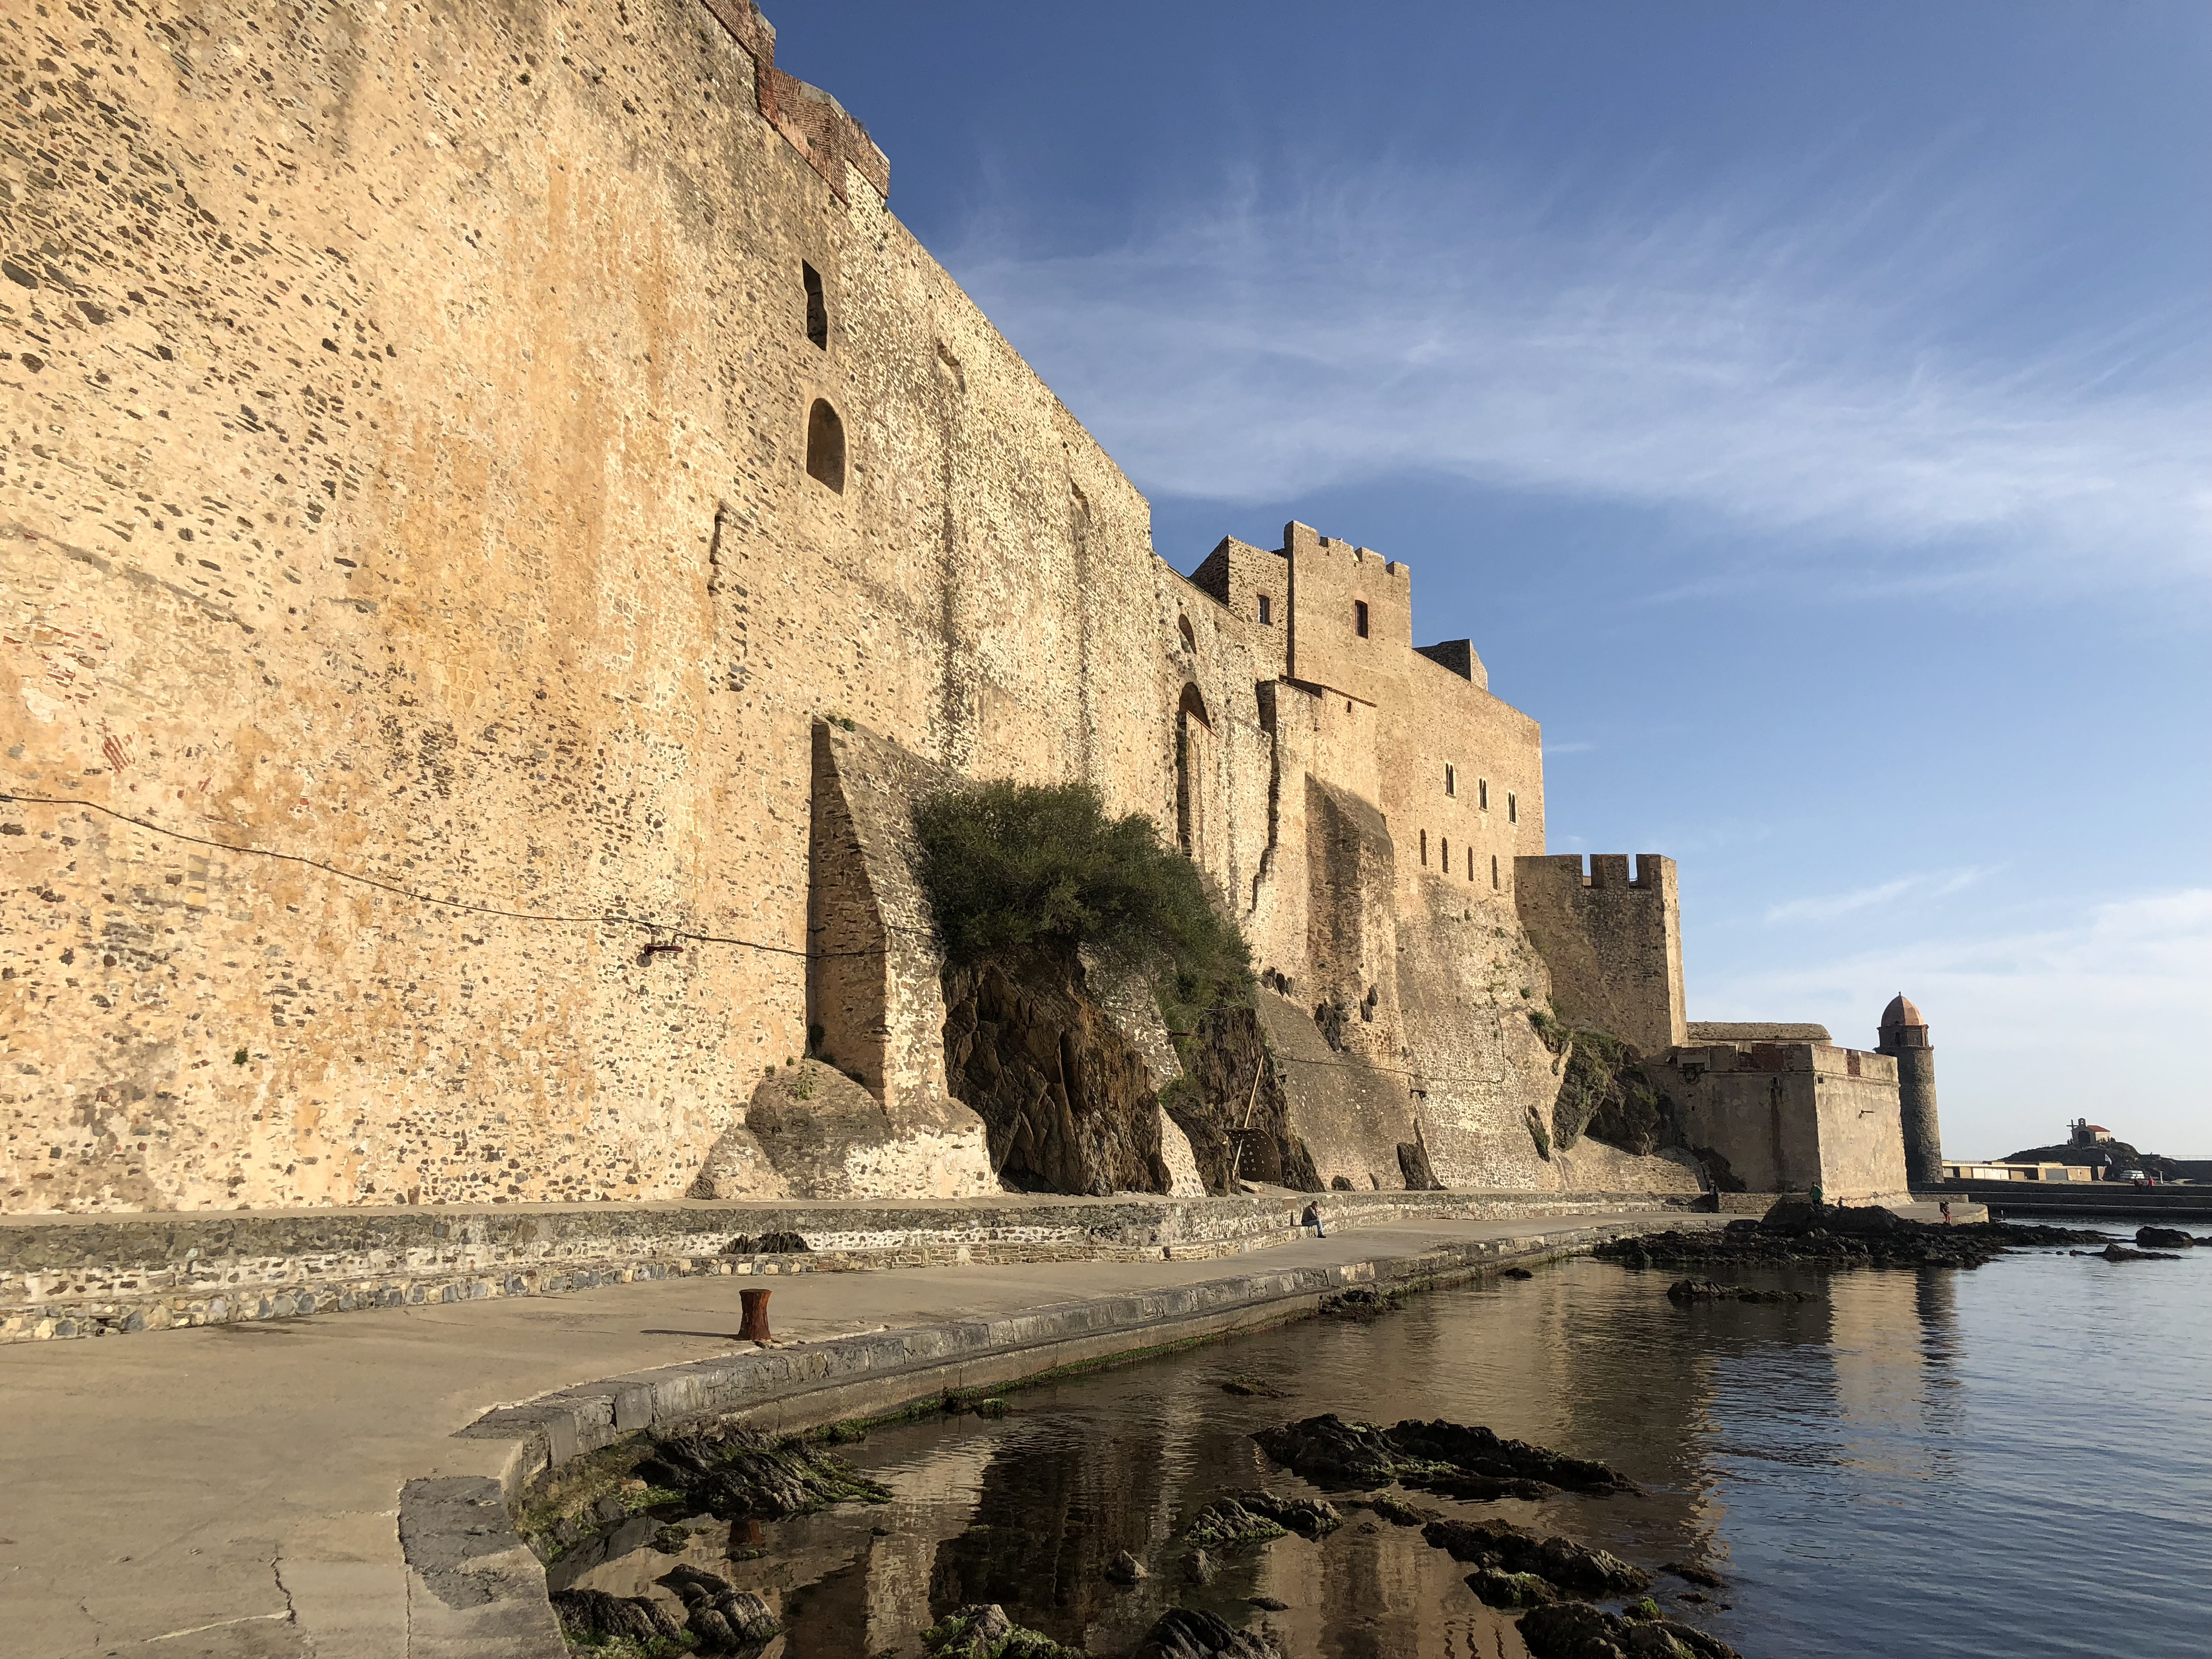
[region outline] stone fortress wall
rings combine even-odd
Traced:
[[[1680,1161],[1540,1146],[1562,1066],[1526,1017],[1555,994],[1650,1005],[1650,896],[1545,898],[1580,945],[1546,945],[1524,884],[1547,879],[1540,728],[1496,696],[1470,643],[1415,647],[1408,567],[1293,523],[1279,550],[1225,541],[1188,580],[1153,553],[1146,500],[888,209],[889,161],[835,100],[774,68],[774,31],[747,0],[392,9],[81,3],[0,18],[0,746],[8,756],[0,816],[0,1208],[38,1212],[676,1197],[689,1189],[769,1078],[831,1030],[883,1120],[844,1143],[841,1192],[961,1195],[993,1185],[976,1118],[946,1089],[935,958],[899,845],[912,793],[941,778],[1080,779],[1173,829],[1252,938],[1292,1120],[1325,1182],[1400,1186],[1410,1144],[1450,1186],[1679,1190],[1697,1179]],[[1671,1020],[1681,1020],[1671,865],[1662,879]]]

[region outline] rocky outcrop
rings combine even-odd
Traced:
[[[1281,1650],[1262,1632],[1237,1631],[1214,1614],[1187,1608],[1176,1608],[1162,1616],[1132,1654],[1129,1659],[1281,1659]]]
[[[687,1622],[696,1640],[697,1651],[711,1654],[757,1654],[782,1628],[762,1597],[752,1592],[738,1590],[726,1579],[687,1564],[678,1565],[659,1581],[674,1592],[685,1606]]]
[[[1388,1431],[1330,1413],[1259,1432],[1253,1437],[1273,1461],[1316,1484],[1376,1486],[1393,1481],[1467,1499],[1485,1500],[1507,1497],[1537,1498],[1561,1489],[1598,1495],[1637,1491],[1635,1484],[1599,1462],[1569,1456],[1529,1443],[1501,1437],[1486,1427],[1408,1419]]]
[[[1533,1659],[1741,1659],[1734,1649],[1701,1631],[1664,1617],[1628,1619],[1576,1601],[1535,1607],[1520,1620],[1520,1634]]]
[[[1741,1285],[1685,1279],[1670,1284],[1667,1294],[1669,1300],[1679,1304],[1715,1301],[1791,1304],[1819,1300],[1812,1292],[1777,1290],[1767,1291]]]
[[[1540,1535],[1504,1522],[1466,1522],[1446,1519],[1428,1523],[1423,1529],[1424,1540],[1462,1562],[1510,1574],[1532,1574],[1549,1585],[1585,1595],[1612,1596],[1639,1594],[1651,1587],[1652,1575],[1609,1553],[1559,1536]]]
[[[598,1646],[628,1640],[643,1648],[657,1641],[673,1644],[682,1639],[683,1626],[664,1605],[648,1597],[619,1597],[595,1589],[570,1589],[553,1592],[550,1599],[564,1633],[574,1644]]]
[[[1036,1631],[1013,1624],[999,1604],[971,1604],[959,1607],[922,1634],[923,1647],[932,1659],[1087,1659],[1082,1650],[1063,1646]]]
[[[2199,1241],[2180,1230],[2146,1225],[2138,1229],[2136,1237],[2136,1244],[2147,1249],[2176,1249],[2192,1247]]]
[[[1006,960],[948,967],[944,974],[945,1067],[950,1089],[983,1119],[992,1165],[1008,1190],[1103,1195],[1119,1191],[1168,1192],[1173,1179],[1163,1154],[1158,1100],[1150,1065],[1087,986],[1083,966],[1074,956],[1036,952]]]
[[[1817,1206],[1793,1198],[1776,1204],[1763,1220],[1733,1220],[1723,1230],[1675,1231],[1604,1241],[1593,1251],[1597,1256],[1633,1267],[1925,1266],[1978,1267],[2015,1248],[2106,1242],[2106,1235],[2089,1231],[2004,1223],[1946,1224],[1913,1222],[1875,1206]]]
[[[889,1502],[889,1489],[857,1474],[844,1461],[798,1440],[777,1442],[746,1427],[719,1425],[655,1441],[652,1454],[635,1472],[655,1486],[680,1492],[689,1506],[726,1518],[775,1518],[811,1512],[842,1501]]]
[[[2075,1255],[2091,1255],[2112,1262],[2152,1260],[2181,1260],[2178,1253],[2138,1250],[2115,1243],[2107,1245],[2102,1252],[2071,1251]]]
[[[1284,1081],[1257,1012],[1251,1006],[1224,1003],[1207,1012],[1184,1045],[1184,1080],[1163,1096],[1165,1109],[1188,1138],[1206,1191],[1218,1195],[1236,1191],[1232,1180],[1281,1185],[1302,1192],[1324,1189],[1306,1144],[1290,1131]]]

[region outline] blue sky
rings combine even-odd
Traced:
[[[1268,544],[1293,516],[1413,564],[1418,635],[1474,637],[1498,692],[1544,722],[1552,850],[1665,851],[1680,860],[1692,1017],[1814,1018],[1858,1044],[1900,988],[1933,1023],[1948,1150],[1984,1158],[2045,1140],[2081,1113],[2153,1149],[2212,1157],[2212,1105],[2200,1049],[2212,1026],[2212,9],[2180,0],[1792,4],[1709,0],[1371,6],[1136,3],[1106,6],[776,4],[780,64],[840,97],[892,157],[892,205],[1152,498],[1158,551],[1187,570],[1225,532]]]

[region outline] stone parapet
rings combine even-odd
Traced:
[[[1313,1194],[1279,1192],[1228,1198],[999,1198],[909,1203],[659,1204],[252,1213],[191,1212],[113,1218],[10,1218],[0,1222],[0,1343],[101,1335],[512,1296],[537,1296],[663,1278],[854,1271],[1018,1261],[1208,1258],[1259,1249],[1315,1234],[1409,1220],[1530,1218],[1671,1207],[1649,1194],[1387,1191]],[[797,1232],[810,1246],[805,1254],[728,1255],[733,1239]]]

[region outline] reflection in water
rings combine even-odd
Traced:
[[[1645,1486],[1645,1496],[1462,1504],[1411,1493],[1413,1502],[1470,1518],[1495,1516],[1602,1547],[1644,1565],[1694,1559],[1729,1581],[1713,1601],[1673,1606],[1751,1656],[2097,1654],[2116,1620],[2142,1656],[2191,1653],[2212,1608],[2202,1577],[2163,1571],[2112,1529],[2130,1504],[2150,1503],[2174,1561],[2204,1561],[2212,1544],[2201,1498],[2212,1486],[2212,1413],[2193,1368],[2206,1343],[2209,1261],[2178,1264],[2162,1285],[2058,1255],[2016,1258],[1973,1273],[1746,1273],[1747,1281],[1820,1293],[1808,1304],[1668,1304],[1665,1276],[1582,1260],[1526,1281],[1435,1293],[1370,1326],[1310,1322],[1014,1396],[1006,1419],[947,1419],[879,1431],[850,1453],[896,1499],[754,1528],[762,1557],[748,1560],[746,1524],[699,1532],[687,1559],[767,1596],[787,1625],[778,1659],[919,1653],[918,1632],[963,1602],[998,1601],[1015,1620],[1102,1655],[1126,1651],[1166,1607],[1188,1605],[1275,1630],[1287,1653],[1359,1659],[1520,1656],[1512,1626],[1464,1589],[1464,1571],[1409,1530],[1350,1508],[1343,1528],[1316,1543],[1293,1536],[1225,1559],[1212,1585],[1187,1579],[1182,1529],[1212,1498],[1256,1487],[1310,1496],[1316,1489],[1270,1465],[1249,1437],[1256,1428],[1329,1409],[1378,1421],[1443,1416],[1610,1462]],[[549,1576],[623,1595],[647,1594],[673,1559],[641,1548],[650,1521],[609,1560],[563,1559]],[[2081,1390],[2094,1387],[2100,1424],[2166,1448],[2160,1461],[2054,1462],[2054,1443],[2081,1443]],[[2071,1320],[2153,1340],[2123,1355],[2062,1337]],[[1227,1395],[1218,1382],[1233,1371],[1266,1376],[1291,1395],[1276,1401]],[[1152,1573],[1133,1588],[1109,1583],[1105,1568],[1126,1549]],[[2106,1306],[2116,1296],[2145,1298],[2130,1322]],[[2063,1602],[2074,1623],[2036,1612]],[[1662,1577],[1662,1600],[1689,1590]]]

